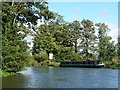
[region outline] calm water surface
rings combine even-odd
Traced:
[[[25,71],[20,72],[16,75],[3,78],[2,82],[3,88],[118,88],[118,70],[107,69],[85,68],[69,68],[51,67],[25,67],[28,69]]]

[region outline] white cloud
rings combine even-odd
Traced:
[[[106,16],[110,14],[107,10],[102,10],[98,12],[99,15],[103,17],[104,16]]]

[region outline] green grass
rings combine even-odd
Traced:
[[[16,74],[12,72],[13,73],[11,73],[4,71],[1,70],[0,73],[0,77],[6,77],[12,75]]]
[[[7,72],[0,69],[0,77],[5,77],[13,75],[17,74],[14,72]],[[24,67],[23,68],[22,67],[20,71],[28,70]]]
[[[5,77],[13,75],[17,74],[14,72],[7,72],[0,69],[0,77]],[[20,71],[28,70],[24,67],[20,69],[22,70]]]

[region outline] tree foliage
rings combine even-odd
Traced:
[[[33,50],[34,53],[38,53],[42,50],[46,51],[48,53],[53,52],[56,58],[56,59],[65,60],[78,60],[85,59],[83,60],[90,59],[96,59],[109,60],[109,61],[117,57],[116,54],[117,53],[116,48],[117,48],[114,42],[115,41],[111,41],[112,37],[108,36],[107,32],[109,31],[108,26],[103,23],[100,23],[94,24],[92,21],[83,19],[81,22],[77,21],[77,20],[70,23],[65,22],[64,20],[60,21],[59,19],[61,19],[60,16],[56,16],[60,18],[55,19],[57,20],[52,21],[47,24],[40,25],[40,26],[37,33],[35,34]],[[75,57],[77,56],[78,58],[71,59],[73,58],[71,56]],[[75,53],[77,53],[80,55],[75,55]],[[74,54],[75,56],[72,55]]]
[[[94,52],[96,49],[95,45],[96,43],[96,38],[97,36],[95,34],[95,27],[93,22],[92,21],[83,19],[83,21],[81,22],[83,29],[81,35],[82,33],[81,40],[81,45],[79,46],[81,46],[83,50],[82,51],[83,56],[84,54],[85,59],[89,59],[87,58],[92,57],[95,52]]]
[[[33,28],[36,24],[37,26],[37,21],[38,19],[49,20],[51,18],[53,18],[53,13],[48,9],[47,2],[43,1],[39,2],[5,2],[2,3],[2,46],[3,44],[2,51],[2,55],[3,59],[2,64],[2,69],[6,71],[12,72],[16,72],[20,70],[24,66],[26,62],[30,62],[28,60],[29,55],[27,43],[24,39],[29,33],[31,28]],[[28,27],[24,26],[26,25],[30,26]]]

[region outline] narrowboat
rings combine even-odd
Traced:
[[[60,63],[60,67],[80,67],[93,68],[100,68],[105,67],[105,64],[101,61],[103,60],[85,60],[83,61],[63,61]]]

